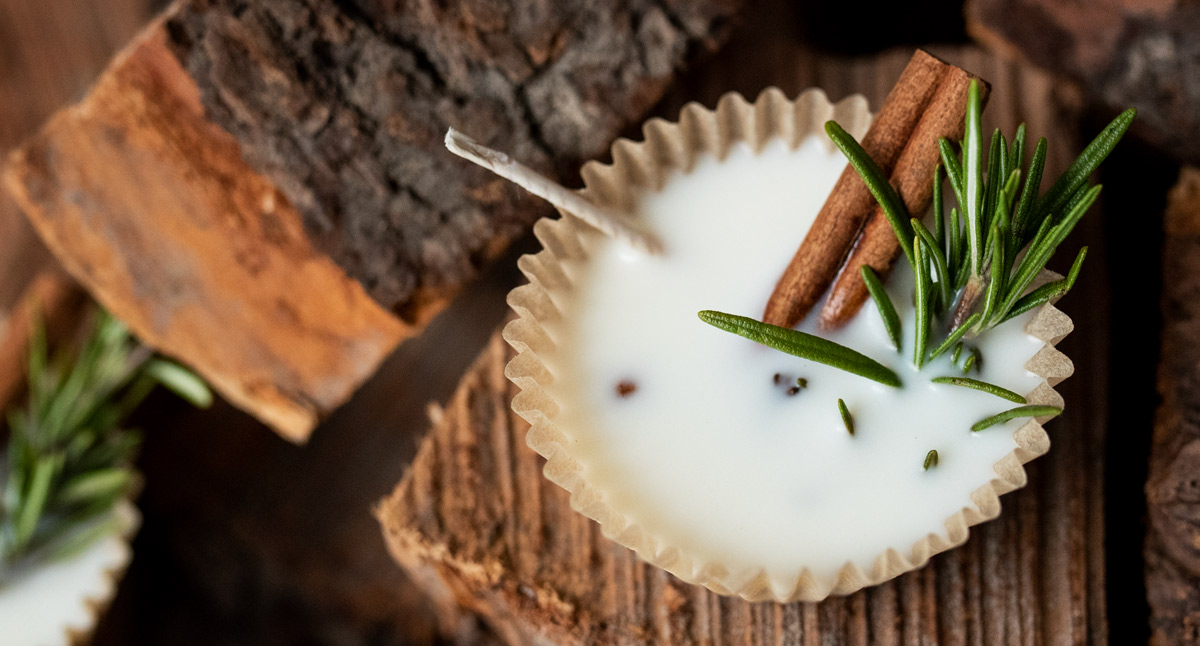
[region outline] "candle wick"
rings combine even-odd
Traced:
[[[487,147],[451,127],[445,135],[445,146],[453,153],[484,168],[514,183],[613,238],[624,242],[636,249],[654,255],[662,252],[661,242],[648,233],[640,230],[628,216],[618,211],[592,203],[581,196],[515,160],[505,153]]]

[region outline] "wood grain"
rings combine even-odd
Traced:
[[[1107,390],[1107,298],[1105,269],[1098,263],[1085,272],[1075,291],[1088,299],[1088,316],[1076,318],[1077,331],[1059,347],[1076,361],[1077,375],[1058,386],[1067,402],[1067,412],[1048,426],[1054,445],[1048,455],[1028,465],[1029,486],[1002,498],[1004,512],[999,519],[976,528],[966,546],[935,557],[927,568],[854,595],[815,604],[751,604],[683,584],[602,537],[594,523],[570,510],[566,494],[541,476],[542,460],[524,446],[525,425],[507,406],[516,389],[502,375],[511,353],[496,336],[435,421],[408,474],[378,511],[392,554],[447,607],[458,604],[478,611],[509,643],[606,644],[1107,644],[1102,488]],[[1033,135],[1051,134],[1049,172],[1062,171],[1075,145],[1060,135],[1074,131],[1070,120],[1060,112],[1048,78],[970,49],[945,49],[935,53],[994,82],[989,118],[1009,129],[1024,118]],[[842,79],[830,94],[861,88],[877,102],[912,51],[892,52],[864,62],[825,58],[782,46],[773,53],[789,76],[784,90],[792,92],[816,79]],[[1103,255],[1099,218],[1094,215],[1084,223],[1081,237]],[[1069,313],[1079,295],[1062,302]],[[737,58],[719,63],[736,67]]]
[[[1200,372],[1200,356],[1195,339],[1200,338],[1200,169],[1186,166],[1170,196],[1166,214],[1163,266],[1163,309],[1164,323],[1158,385],[1162,400],[1156,419],[1146,488],[1149,522],[1145,551],[1147,593],[1151,608],[1151,643],[1157,646],[1200,644],[1200,524],[1200,391],[1196,380]]]

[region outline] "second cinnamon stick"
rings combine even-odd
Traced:
[[[866,186],[853,168],[847,165],[768,301],[763,321],[790,328],[803,319],[830,285],[872,211],[875,202]],[[942,79],[951,66],[922,50],[917,50],[888,95],[861,143],[884,173],[889,175],[934,95]]]

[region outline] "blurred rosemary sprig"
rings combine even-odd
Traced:
[[[0,587],[28,566],[73,555],[115,529],[114,504],[137,487],[137,476],[132,464],[140,442],[140,433],[122,427],[124,420],[156,386],[162,384],[199,407],[208,406],[212,395],[202,380],[180,365],[158,357],[132,339],[125,325],[105,312],[99,312],[91,332],[75,354],[60,351],[50,358],[42,325],[36,325],[30,344],[28,363],[28,404],[8,413],[9,435],[2,468],[0,510]]]

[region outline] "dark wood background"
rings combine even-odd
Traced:
[[[436,642],[432,609],[386,554],[378,524],[368,511],[398,482],[427,426],[426,404],[446,401],[460,376],[505,315],[504,293],[518,281],[514,257],[533,248],[526,240],[465,292],[419,339],[405,343],[353,400],[318,429],[307,447],[294,447],[226,404],[201,413],[186,410],[168,397],[155,398],[140,416],[148,435],[141,461],[147,480],[140,502],[146,521],[135,542],[135,561],[97,635],[98,644],[424,644]],[[1110,276],[1111,289],[1097,296],[1073,295],[1064,302],[1083,334],[1113,340],[1096,363],[1108,366],[1107,440],[1103,480],[1090,484],[1104,490],[1106,550],[1102,558],[1110,643],[1144,643],[1148,634],[1142,556],[1145,508],[1143,489],[1156,394],[1154,384],[1158,353],[1161,214],[1178,165],[1146,146],[1127,142],[1109,162],[1104,177],[1123,179],[1107,183],[1102,227],[1094,229],[1107,253],[1090,257],[1091,270]],[[0,151],[24,138],[54,109],[80,95],[115,50],[128,40],[157,8],[155,0],[0,0]],[[771,2],[748,20],[730,47],[755,40],[766,23],[789,38],[852,60],[896,45],[966,42],[959,2],[937,0],[886,9],[866,21],[853,3],[823,3],[819,9],[792,8]],[[688,73],[656,112],[670,117],[687,98],[711,104],[720,93],[733,88],[754,95],[770,77],[770,58],[734,65],[736,48]],[[5,198],[0,197],[0,235],[10,255],[0,259],[0,306],[7,306],[35,268],[50,261]],[[1063,100],[1077,111],[1082,131],[1093,132],[1111,115],[1065,90]],[[858,24],[852,37],[837,25]],[[1087,338],[1073,341],[1079,349],[1091,346]]]

